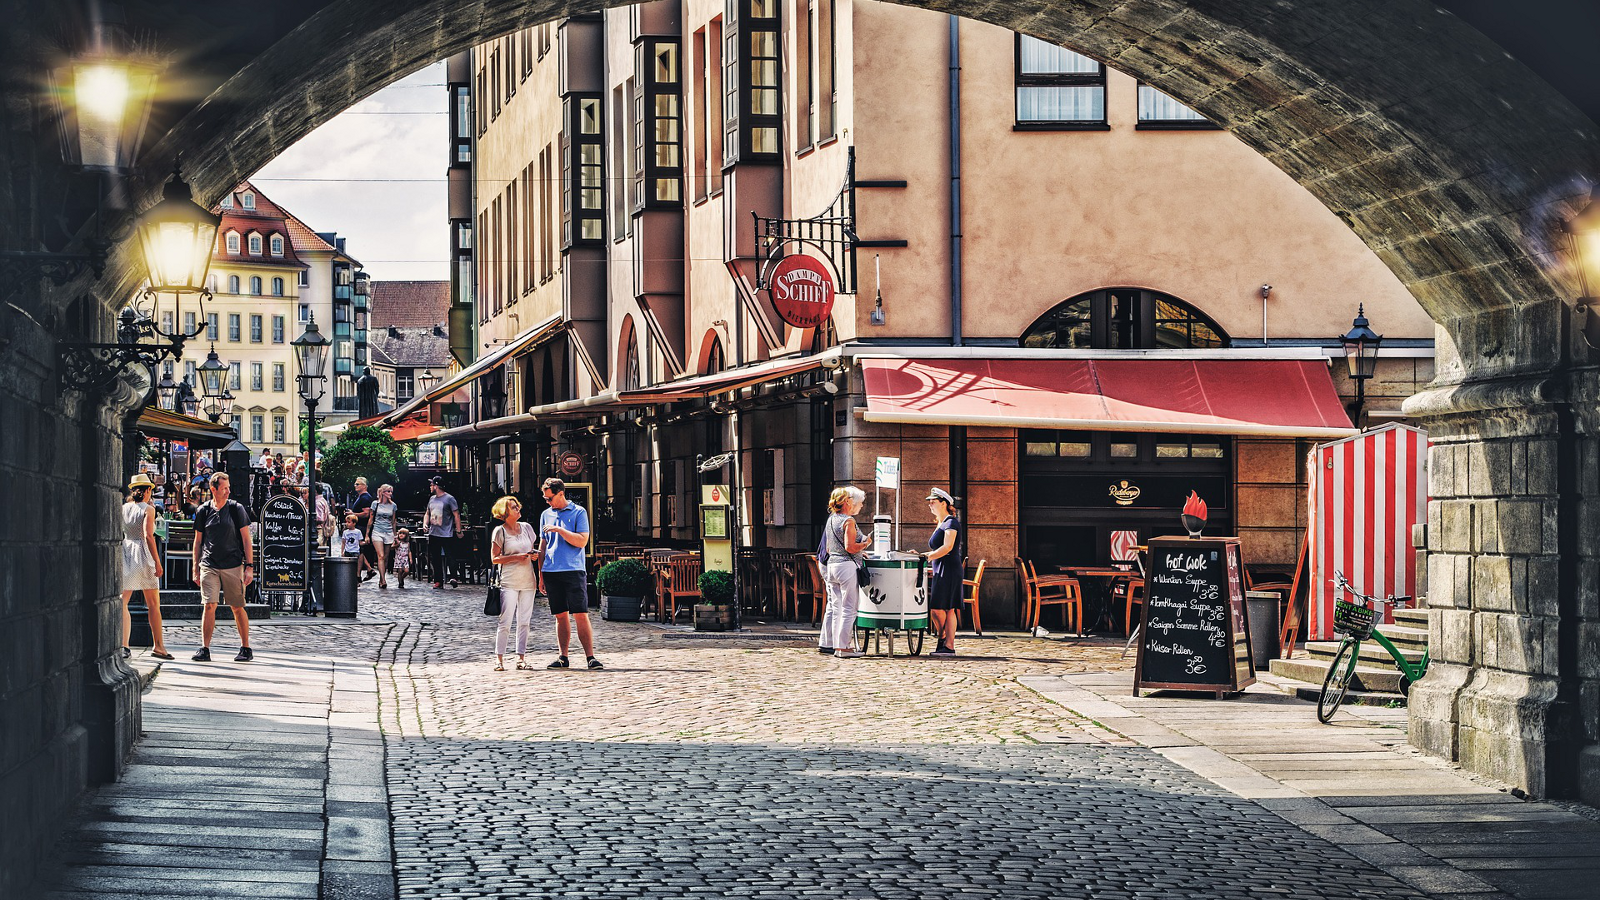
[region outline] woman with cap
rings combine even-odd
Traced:
[[[129,606],[133,592],[140,591],[144,593],[153,643],[151,656],[168,661],[174,658],[165,648],[159,603],[159,586],[163,570],[155,534],[156,516],[149,500],[154,484],[147,474],[139,473],[128,484],[128,500],[122,507],[124,538],[122,545],[123,570],[121,583],[122,599],[122,653],[125,658],[130,655],[131,617]]]
[[[929,585],[929,607],[932,626],[939,643],[932,655],[954,656],[954,639],[962,605],[964,570],[961,548],[961,524],[956,515],[956,502],[950,493],[935,487],[926,498],[930,512],[938,525],[929,540],[929,549],[921,555],[931,562]]]

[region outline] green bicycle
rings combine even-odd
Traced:
[[[1402,674],[1401,687],[1402,693],[1425,675],[1429,664],[1429,654],[1425,651],[1417,663],[1410,663],[1395,645],[1375,627],[1377,613],[1383,603],[1389,603],[1400,609],[1410,602],[1410,597],[1377,598],[1357,592],[1340,571],[1335,571],[1335,585],[1337,590],[1361,599],[1363,604],[1336,598],[1333,626],[1336,633],[1342,635],[1341,644],[1325,676],[1318,702],[1317,716],[1320,723],[1327,724],[1342,703],[1353,679],[1360,656],[1361,643],[1370,637],[1386,650]]]

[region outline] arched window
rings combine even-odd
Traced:
[[[230,254],[238,254],[240,251],[240,235],[234,231],[230,231],[226,233],[225,239],[226,251]]]
[[[1128,288],[1114,288],[1079,295],[1060,304],[1036,320],[1021,337],[1020,345],[1032,348],[1083,349],[1156,349],[1218,348],[1229,346],[1230,338],[1215,322],[1182,300],[1159,292]]]
[[[627,348],[622,370],[622,382],[621,389],[626,390],[636,390],[642,386],[642,375],[639,354],[637,344],[630,333],[627,343]]]
[[[272,292],[274,296],[284,296],[285,284],[284,279],[280,277],[274,277],[272,283]]]
[[[253,211],[256,207],[256,197],[252,192],[246,191],[241,194],[241,202],[244,209]]]
[[[228,289],[230,293],[235,294],[240,293],[240,277],[236,275],[230,275],[228,282]]]
[[[253,233],[249,235],[249,254],[258,256],[262,254],[262,239],[260,234]]]
[[[257,276],[253,276],[250,280],[250,294],[258,296],[262,294],[263,282],[261,277]]]
[[[276,234],[272,234],[270,241],[270,251],[272,255],[280,257],[284,255],[284,239],[282,235]]]
[[[721,339],[713,339],[712,347],[708,351],[704,374],[714,374],[726,370],[726,361]]]

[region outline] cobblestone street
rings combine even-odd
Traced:
[[[757,622],[751,634],[711,636],[651,623],[594,622],[604,671],[544,669],[556,646],[548,611],[535,615],[526,671],[493,672],[494,621],[481,616],[481,587],[382,589],[366,583],[357,622],[280,616],[253,629],[254,664],[188,662],[199,629],[183,624],[167,631],[178,660],[165,664],[146,699],[146,730],[130,779],[100,791],[64,848],[57,897],[399,897],[825,897],[829,898],[1082,897],[1504,897],[1436,860],[1408,880],[1381,864],[1424,855],[1367,829],[1360,855],[1342,847],[1347,835],[1299,805],[1287,812],[1255,793],[1159,747],[1196,743],[1126,718],[1131,714],[1084,689],[1123,684],[1129,664],[1115,639],[964,638],[956,659],[900,656],[842,660],[821,656],[801,627]],[[1361,741],[1400,743],[1400,731],[1367,722]],[[1203,701],[1147,703],[1205,719]],[[213,652],[231,658],[232,626],[219,625]],[[224,766],[195,768],[194,758],[222,753]],[[256,741],[269,759],[237,753]],[[1453,789],[1442,771],[1427,790]],[[181,775],[195,783],[167,798]],[[313,786],[326,765],[321,801]]]

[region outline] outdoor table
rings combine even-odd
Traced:
[[[1137,577],[1130,564],[1129,568],[1109,566],[1059,566],[1059,570],[1078,579],[1080,583],[1087,579],[1095,586],[1100,605],[1095,616],[1093,630],[1110,630],[1115,627],[1111,614],[1116,587],[1119,581],[1126,578]]]

